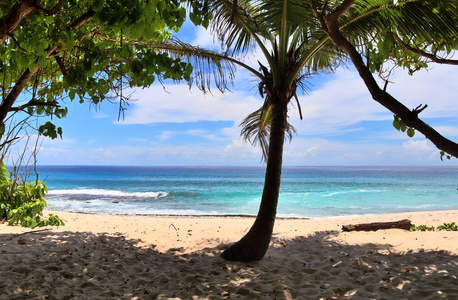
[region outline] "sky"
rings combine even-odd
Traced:
[[[196,88],[189,88],[185,82],[178,85],[173,83],[155,84],[148,88],[133,90],[132,103],[126,108],[124,121],[118,122],[118,105],[106,102],[97,107],[87,103],[83,104],[68,102],[69,114],[64,120],[53,120],[64,129],[63,138],[54,140],[44,139],[38,157],[38,165],[123,165],[156,166],[256,166],[261,164],[261,151],[240,139],[240,122],[250,113],[261,107],[263,100],[257,93],[257,80],[239,67],[230,92],[221,93],[216,89],[205,95]],[[457,159],[441,162],[439,150],[418,132],[412,139],[392,127],[393,114],[373,100],[355,70],[350,67],[340,67],[334,74],[319,75],[310,79],[308,93],[298,93],[304,118],[300,121],[297,107],[290,105],[289,119],[297,131],[291,142],[285,143],[284,156],[284,166],[353,166],[458,165]],[[458,141],[458,107],[456,103],[458,92],[458,73],[453,66],[435,65],[432,69],[409,76],[406,71],[398,69],[390,79],[393,83],[388,85],[387,91],[411,109],[421,104],[428,104],[428,108],[421,113],[420,117],[449,139]],[[187,42],[204,47],[215,47],[213,39],[205,30],[187,25],[177,35]],[[248,60],[254,67],[258,57],[255,52]]]

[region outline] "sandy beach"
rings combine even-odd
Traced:
[[[228,244],[239,240],[255,220],[247,217],[179,217],[92,215],[57,212],[66,221],[66,226],[28,229],[0,224],[0,299],[458,299],[458,232],[445,231],[425,232],[414,232],[398,229],[392,229],[367,232],[341,232],[342,225],[410,219],[414,225],[423,224],[437,226],[443,223],[458,222],[458,211],[423,212],[322,219],[277,219],[271,246],[264,260],[258,262],[242,263],[224,261],[217,256]]]

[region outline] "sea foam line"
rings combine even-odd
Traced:
[[[169,193],[160,191],[158,192],[129,192],[113,190],[99,189],[58,189],[54,190],[49,190],[48,195],[52,196],[57,195],[91,195],[95,196],[118,197],[127,197],[148,198],[157,198],[166,197]]]

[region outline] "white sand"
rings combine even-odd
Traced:
[[[74,214],[57,212],[66,222],[66,226],[30,229],[0,224],[0,299],[239,299],[458,299],[458,232],[413,232],[397,229],[381,230],[374,232],[341,232],[341,225],[348,224],[409,219],[415,224],[440,225],[445,222],[458,222],[458,211],[442,211],[308,220],[277,220],[273,240],[265,258],[261,262],[237,263],[224,261],[217,256],[229,243],[237,241],[250,227],[254,218],[123,216]]]

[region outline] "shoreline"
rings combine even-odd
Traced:
[[[112,299],[275,299],[347,299],[351,298],[364,299],[376,298],[399,299],[450,299],[458,296],[458,231],[412,231],[393,229],[364,232],[341,232],[342,225],[410,219],[414,225],[438,226],[444,223],[458,222],[458,210],[418,212],[312,219],[277,219],[270,247],[264,259],[258,262],[241,263],[224,261],[218,256],[227,246],[241,238],[251,226],[254,219],[250,217],[157,216],[85,214],[46,210],[44,214],[55,213],[65,221],[66,226],[29,229],[0,223],[0,276],[5,279],[0,284],[0,299],[22,299],[50,297],[60,299],[85,298]]]
[[[137,213],[129,214],[118,213],[88,212],[72,211],[54,210],[45,208],[43,211],[45,217],[50,213],[57,214],[61,213],[66,214],[79,214],[84,215],[107,216],[146,217],[185,218],[238,218],[255,219],[257,215],[251,214],[146,214]],[[335,219],[347,219],[362,218],[370,216],[382,216],[411,214],[451,212],[458,211],[458,209],[452,209],[448,210],[440,209],[435,210],[428,210],[412,211],[377,213],[359,214],[347,215],[310,217],[292,216],[276,216],[275,220],[312,220]]]

